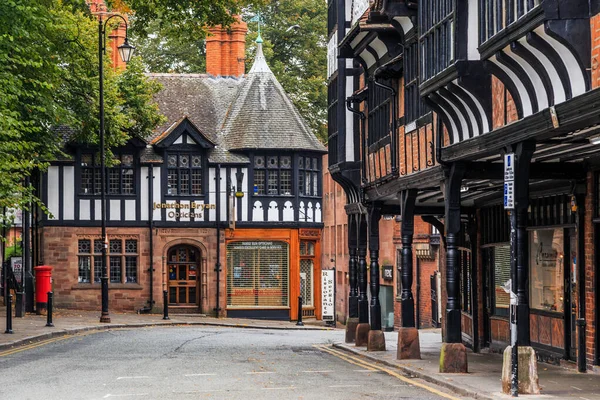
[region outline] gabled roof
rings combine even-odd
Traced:
[[[240,86],[237,94],[233,100],[222,125],[222,143],[228,150],[235,151],[257,149],[276,149],[316,151],[325,153],[326,149],[311,131],[292,103],[268,66],[262,51],[262,45],[259,41],[256,56],[253,66]]]
[[[215,147],[215,143],[204,134],[198,128],[186,115],[179,120],[172,124],[164,133],[157,137],[152,142],[152,144],[159,148],[165,148],[177,143],[177,141],[183,134],[187,136],[185,140],[187,143],[200,145],[204,148],[211,148]]]

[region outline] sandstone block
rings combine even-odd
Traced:
[[[401,360],[408,359],[421,359],[420,350],[420,346],[418,329],[414,327],[407,328],[403,327],[398,330],[398,338],[397,359]]]
[[[442,345],[440,357],[440,373],[467,373],[468,371],[467,353],[466,348],[462,343],[443,343]]]

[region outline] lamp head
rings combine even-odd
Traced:
[[[121,58],[124,63],[128,63],[130,60],[135,50],[135,47],[130,44],[129,45],[128,38],[125,38],[125,40],[123,44],[117,47]]]

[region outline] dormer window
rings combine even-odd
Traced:
[[[202,180],[202,167],[203,159],[200,154],[185,152],[170,153],[166,156],[167,166],[167,195],[176,196],[199,195],[203,195]]]
[[[292,195],[292,158],[288,155],[283,156],[271,155],[261,156],[254,156],[254,194],[258,195],[285,196]]]

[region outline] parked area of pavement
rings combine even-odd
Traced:
[[[314,331],[335,329],[320,321],[306,320],[304,326],[297,326],[296,322],[241,319],[221,319],[191,314],[170,314],[170,320],[163,320],[160,314],[111,313],[111,324],[99,323],[99,312],[67,310],[55,310],[53,320],[55,327],[46,327],[46,315],[27,314],[22,318],[13,318],[13,334],[5,334],[6,324],[6,308],[1,308],[0,313],[0,354],[23,345],[30,345],[36,341],[93,330],[101,330],[150,326],[197,325],[282,330],[307,330]],[[396,360],[397,332],[386,332],[386,352],[367,352],[366,348],[340,342],[336,342],[334,346],[358,357],[396,368],[408,375],[445,387],[458,395],[483,399],[505,399],[510,397],[501,393],[501,378],[502,358],[499,354],[477,353],[468,352],[469,374],[439,374],[439,353],[441,345],[441,334],[439,329],[420,330],[421,360]],[[532,399],[565,399],[600,400],[600,375],[593,373],[578,374],[576,370],[539,362],[538,368],[542,394],[534,396],[521,396]]]

